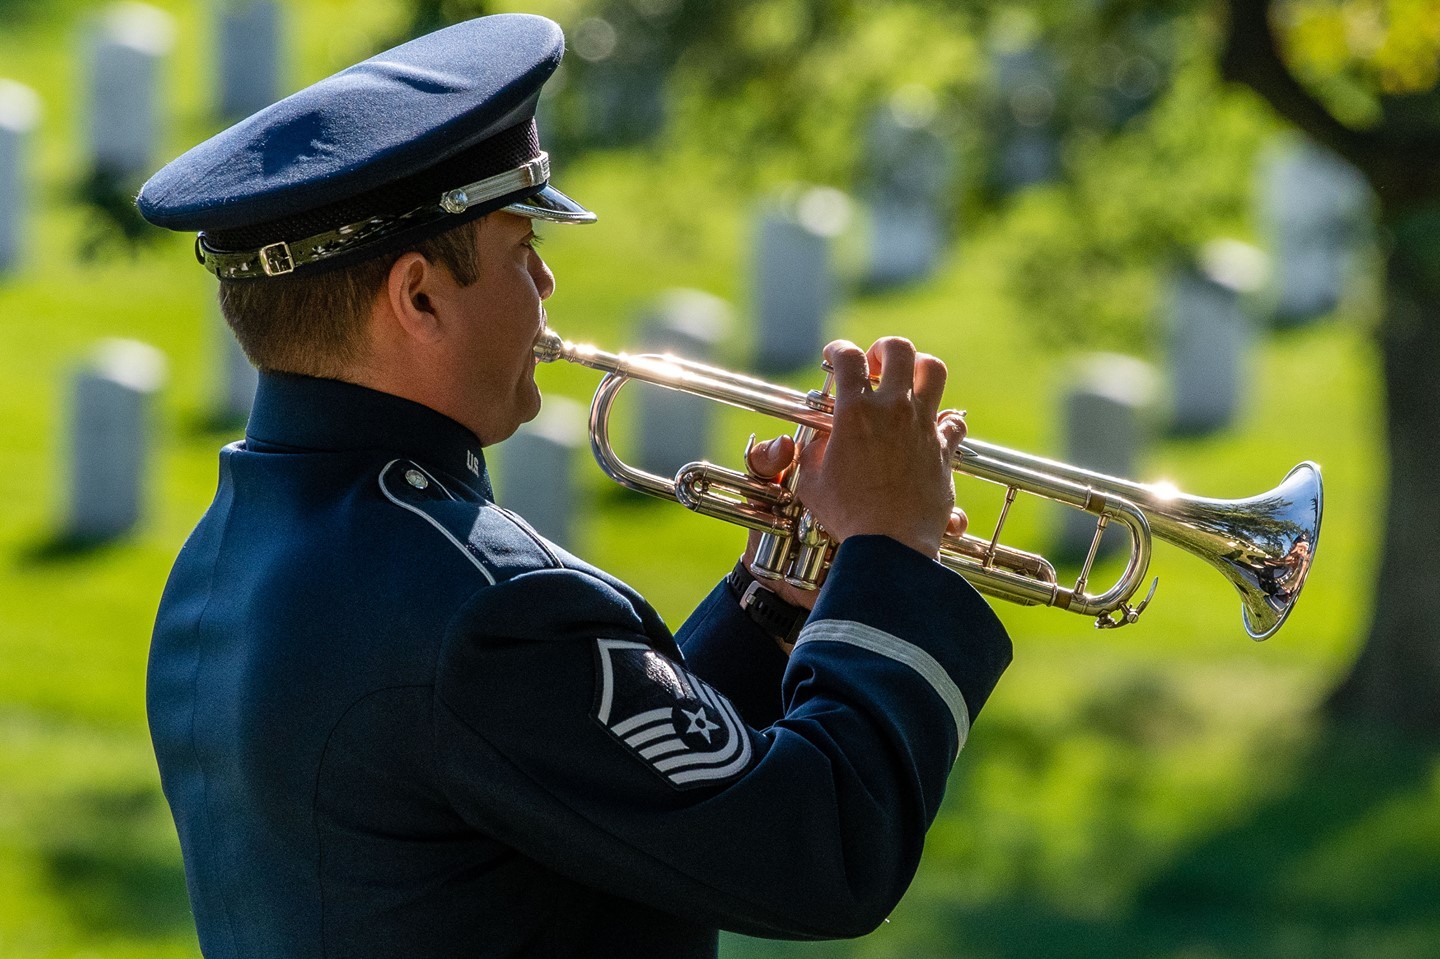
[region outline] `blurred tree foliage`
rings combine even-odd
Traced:
[[[1290,2],[1277,7],[1277,19],[1283,27],[1282,41],[1297,76],[1319,96],[1338,119],[1353,126],[1372,126],[1383,121],[1398,99],[1431,93],[1440,79],[1440,11],[1432,0],[1351,0],[1347,2]]]
[[[879,107],[896,99],[923,103],[931,126],[957,154],[949,222],[972,221],[1013,202],[1003,222],[1014,265],[1009,277],[1043,341],[1142,351],[1152,336],[1154,266],[1217,235],[1245,232],[1253,156],[1274,125],[1218,83],[1205,20],[1176,17],[1171,5],[994,5],[907,0],[879,4],[847,0],[599,0],[567,8],[570,50],[548,109],[546,137],[568,156],[596,147],[648,141],[660,151],[699,151],[735,185],[756,192],[795,179],[852,188],[867,175],[867,127]],[[1058,161],[1048,184],[1015,193],[1000,183],[995,164],[1008,134],[1028,128],[1053,138]],[[1041,76],[1007,90],[1000,61],[1028,56]]]
[[[1008,281],[1044,339],[1058,346],[1100,348],[1144,355],[1159,347],[1156,280],[1168,267],[1190,258],[1199,246],[1219,236],[1249,237],[1254,157],[1274,127],[1249,104],[1217,84],[1213,64],[1200,55],[1172,62],[1170,80],[1150,108],[1113,130],[1079,128],[1065,139],[1061,180],[1016,194],[1000,225],[1010,267]]]
[[[0,29],[18,25],[22,22],[41,15],[48,15],[68,6],[78,6],[78,0],[0,0]]]
[[[424,35],[448,25],[486,15],[494,12],[485,0],[410,0],[410,15],[403,31],[404,36],[390,39],[379,46],[378,50],[384,50],[403,40]]]
[[[572,31],[571,53],[566,62],[567,102],[556,107],[562,127],[603,144],[613,143],[617,132],[605,128],[588,88],[636,77],[635,89],[663,93],[667,143],[701,143],[706,151],[725,159],[742,187],[800,175],[813,182],[851,183],[869,111],[903,87],[921,86],[936,97],[942,122],[959,120],[958,104],[969,97],[983,74],[973,19],[963,11],[916,0],[875,5],[852,0],[739,0],[721,5],[700,0],[604,0],[589,6]],[[626,130],[632,140],[657,130]]]

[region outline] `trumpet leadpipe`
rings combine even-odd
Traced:
[[[612,353],[587,344],[574,344],[546,328],[540,335],[532,351],[540,362],[566,361],[617,377],[649,383],[664,388],[689,393],[739,408],[762,413],[828,432],[832,421],[830,403],[815,405],[818,394],[806,393],[759,379],[671,355]]]

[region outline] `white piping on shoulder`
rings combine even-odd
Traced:
[[[381,471],[378,482],[383,495],[393,503],[423,518],[456,547],[481,573],[492,586],[496,583],[494,576],[471,550],[428,514],[420,509],[395,497],[385,485],[385,478],[388,473],[400,460],[396,459],[389,462]],[[416,464],[416,468],[439,487],[452,500],[456,499],[446,488]]]
[[[926,651],[891,634],[859,622],[846,620],[820,620],[804,626],[796,642],[796,649],[808,642],[839,642],[875,653],[910,667],[936,691],[951,713],[955,723],[958,739],[957,752],[966,743],[970,726],[968,707],[960,690],[939,663]]]

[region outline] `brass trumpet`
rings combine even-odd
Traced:
[[[1243,500],[1204,499],[1179,493],[1163,485],[1144,485],[967,438],[954,465],[955,471],[1005,486],[1005,500],[990,538],[946,534],[938,559],[987,595],[1025,605],[1045,605],[1095,617],[1097,628],[1112,628],[1135,622],[1154,595],[1155,583],[1139,604],[1130,603],[1144,582],[1150,558],[1152,534],[1205,560],[1225,575],[1240,593],[1245,629],[1254,640],[1266,639],[1278,630],[1292,610],[1315,557],[1322,511],[1320,467],[1308,461],[1295,466],[1274,490]],[[538,336],[533,352],[540,362],[563,360],[607,373],[593,398],[589,423],[592,449],[603,471],[623,486],[683,504],[694,511],[763,532],[754,573],[814,590],[823,579],[837,545],[795,497],[796,469],[777,483],[702,461],[685,465],[670,479],[629,466],[617,456],[609,440],[609,415],[623,385],[635,379],[796,423],[797,448],[831,427],[834,406],[829,375],[822,388],[807,393],[669,355],[610,353],[593,346],[572,344],[547,328]],[[1042,556],[1000,544],[1000,537],[1012,503],[1021,491],[1095,514],[1096,531],[1074,586],[1060,586],[1054,566]],[[1090,592],[1087,583],[1104,530],[1113,522],[1124,528],[1130,540],[1130,557],[1116,582],[1103,592]]]

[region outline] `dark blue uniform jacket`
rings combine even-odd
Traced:
[[[427,407],[344,383],[288,376],[264,376],[246,438],[221,452],[218,496],[179,555],[159,609],[148,674],[148,714],[165,793],[177,824],[202,949],[210,959],[242,957],[714,956],[719,927],[760,936],[805,938],[861,935],[879,924],[907,887],[967,728],[1010,659],[1010,642],[986,603],[956,574],[883,536],[847,540],[790,660],[747,618],[722,582],[674,637],[647,603],[629,587],[545,541],[493,501],[476,437]]]

